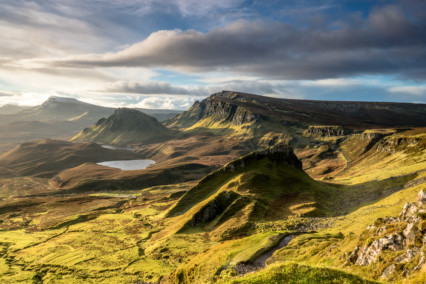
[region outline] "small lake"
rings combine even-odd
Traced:
[[[132,147],[123,147],[111,145],[100,145],[104,148],[114,150],[121,150],[134,151],[139,149]]]
[[[99,165],[115,168],[121,169],[122,170],[139,170],[144,169],[150,165],[155,163],[155,161],[151,160],[118,160],[116,161],[108,161],[97,163]]]

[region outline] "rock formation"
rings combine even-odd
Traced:
[[[309,136],[330,137],[343,136],[348,135],[353,133],[353,131],[352,130],[337,126],[311,126],[305,131],[305,135]]]
[[[363,266],[370,265],[374,265],[380,262],[386,266],[381,273],[381,279],[391,279],[397,277],[404,277],[416,271],[421,270],[424,265],[424,256],[426,248],[426,228],[425,224],[426,204],[426,192],[421,190],[417,197],[416,202],[406,203],[398,217],[389,217],[377,220],[374,225],[368,227],[366,231],[360,236],[364,239],[369,237],[366,243],[358,245],[349,256],[346,260],[345,265],[352,264]],[[390,252],[396,252],[396,256],[391,257],[389,262]]]

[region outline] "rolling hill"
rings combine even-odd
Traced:
[[[136,110],[124,108],[120,108],[107,118],[100,119],[97,123],[88,128],[86,128],[72,139],[73,141],[96,142],[100,143],[121,145],[150,143],[157,142],[173,137],[173,132],[165,127],[154,118]]]
[[[41,140],[24,143],[17,147],[1,155],[0,156],[0,167],[8,169],[13,175],[22,176],[51,177],[63,170],[75,167],[88,162],[102,162],[108,160],[115,160],[136,159],[140,156],[131,151],[117,150],[111,150],[94,143],[73,143],[65,141],[55,140]]]

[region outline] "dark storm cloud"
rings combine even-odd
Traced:
[[[195,31],[167,30],[154,32],[146,39],[116,53],[96,54],[44,61],[43,63],[55,66],[70,67],[112,67],[116,66],[137,67],[162,67],[188,71],[201,71],[205,70],[241,72],[283,79],[317,79],[369,74],[394,74],[425,79],[426,61],[426,19],[408,14],[409,8],[393,5],[372,8],[368,17],[361,21],[349,21],[340,24],[341,28],[333,29],[327,24],[313,28],[302,28],[279,22],[271,23],[260,21],[238,21],[221,28],[205,33]]]

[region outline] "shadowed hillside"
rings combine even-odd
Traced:
[[[72,139],[74,141],[95,142],[109,144],[127,145],[128,144],[140,144],[156,142],[170,138],[173,136],[173,132],[165,127],[154,118],[147,115],[139,111],[125,108],[122,108],[115,111],[114,114],[107,118],[102,118],[94,125],[85,129]]]
[[[87,162],[100,162],[110,160],[137,159],[139,156],[133,152],[121,150],[113,150],[107,149],[97,144],[91,143],[74,143],[56,140],[43,140],[24,143],[10,151],[0,156],[0,166],[10,170],[14,175],[25,176],[51,177],[56,174],[65,169],[72,168]]]

